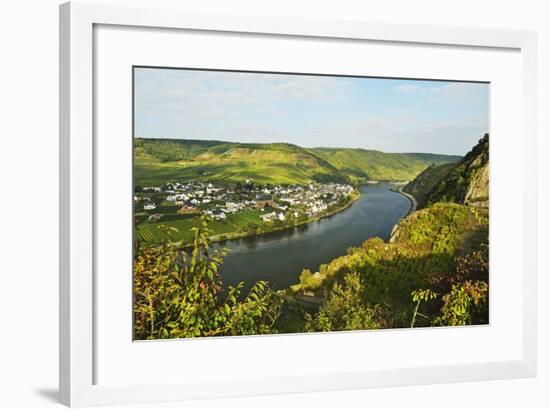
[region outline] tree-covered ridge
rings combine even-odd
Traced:
[[[180,181],[205,180],[235,183],[251,177],[258,183],[271,183],[306,184],[312,182],[362,183],[368,180],[410,180],[432,164],[455,162],[461,158],[457,156],[411,153],[387,153],[363,149],[331,148],[319,148],[309,149],[286,143],[256,144],[215,141],[135,138],[134,173],[136,185],[156,185],[176,180]]]
[[[435,168],[422,174],[403,188],[407,192],[413,194],[422,205],[429,205],[430,203],[445,202],[461,203],[486,208],[489,204],[489,135],[485,134],[467,155],[461,160],[449,169],[445,168]]]

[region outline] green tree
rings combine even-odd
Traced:
[[[335,282],[329,296],[316,315],[306,314],[305,330],[310,332],[317,331],[329,331],[373,329],[380,328],[377,318],[379,311],[378,307],[371,308],[365,302],[364,297],[364,286],[358,273],[350,273],[345,276],[342,284]]]
[[[451,292],[443,296],[443,306],[441,310],[442,314],[433,322],[437,325],[448,326],[454,326],[478,324],[486,324],[488,315],[488,284],[484,281],[467,281],[452,286]]]
[[[317,290],[321,285],[322,284],[322,280],[316,276],[308,269],[304,269],[301,273],[299,278],[300,280],[300,284],[302,289],[305,289],[313,291]]]
[[[418,315],[429,320],[429,317],[419,312],[419,309],[421,302],[428,302],[436,298],[436,293],[429,289],[423,290],[417,290],[412,292],[411,295],[413,302],[416,303],[415,306],[411,323],[411,328],[415,327],[414,326]]]

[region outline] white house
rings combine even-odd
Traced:
[[[152,187],[143,187],[143,190],[146,191],[160,192],[162,188],[158,187],[150,186]]]
[[[217,209],[212,212],[213,217],[217,220],[221,220],[226,219],[226,217],[225,213]]]
[[[148,217],[148,221],[156,221],[160,220],[163,216],[162,214],[153,214]]]
[[[268,222],[274,220],[277,216],[275,212],[271,212],[264,215],[262,215],[259,217],[263,220],[261,221]]]
[[[152,210],[156,209],[156,204],[152,202],[148,202],[144,205],[144,209],[147,210]]]
[[[226,208],[226,212],[232,213],[236,213],[243,210],[245,208],[245,204],[244,203],[232,202],[227,201],[225,204]]]

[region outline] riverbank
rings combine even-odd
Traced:
[[[399,193],[400,193],[408,199],[411,205],[408,212],[407,213],[403,218],[404,218],[408,216],[416,211],[418,206],[418,202],[414,196],[402,190],[404,186],[401,186],[398,190],[394,190]],[[395,235],[399,229],[399,223],[397,223],[393,228],[391,232],[387,238],[384,240],[387,242],[392,242]]]
[[[400,193],[409,199],[411,206],[405,217],[416,211],[417,207],[418,207],[418,203],[415,197],[412,195],[408,193],[403,191],[403,186],[402,186],[397,190],[395,190],[399,193]]]
[[[349,204],[346,210],[299,228],[293,228],[271,234],[266,234],[241,240],[232,240],[216,245],[227,249],[228,253],[220,270],[225,284],[234,286],[240,282],[253,283],[259,280],[269,281],[275,289],[285,289],[296,283],[302,270],[318,271],[321,265],[346,254],[347,248],[359,246],[369,237],[385,237],[391,232],[392,228],[406,214],[410,207],[410,202],[404,197],[389,190],[389,184],[371,184],[358,187],[360,194],[359,199]]]
[[[305,225],[313,223],[323,219],[331,217],[348,209],[355,203],[358,201],[361,196],[360,192],[358,190],[354,190],[350,195],[350,200],[343,206],[322,213],[316,216],[300,222],[297,222],[291,225],[273,226],[268,230],[251,232],[245,231],[220,233],[215,235],[209,236],[209,241],[212,243],[223,243],[227,241],[266,235],[277,232],[281,232]],[[183,248],[189,246],[189,245],[184,246],[184,241],[177,241],[170,243],[170,245]]]
[[[252,233],[246,232],[224,233],[216,235],[210,236],[209,239],[211,243],[223,242],[229,240],[245,238],[255,236],[259,236],[291,229],[318,221],[322,219],[330,217],[347,209],[353,205],[360,197],[360,193],[355,190],[351,195],[351,200],[343,206],[323,213],[319,215],[301,222],[298,222],[291,225],[278,227],[272,226],[273,228],[269,230]]]

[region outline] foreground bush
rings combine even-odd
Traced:
[[[177,249],[167,244],[160,246],[144,246],[136,248],[134,263],[134,338],[142,340],[149,339],[233,335],[246,335],[275,333],[274,324],[280,313],[282,302],[281,297],[269,289],[265,282],[257,282],[246,296],[241,294],[243,284],[223,290],[219,267],[223,261],[224,252],[211,249],[207,237],[210,232],[207,226],[207,220],[202,218],[199,227],[194,228],[194,239],[190,250]]]

